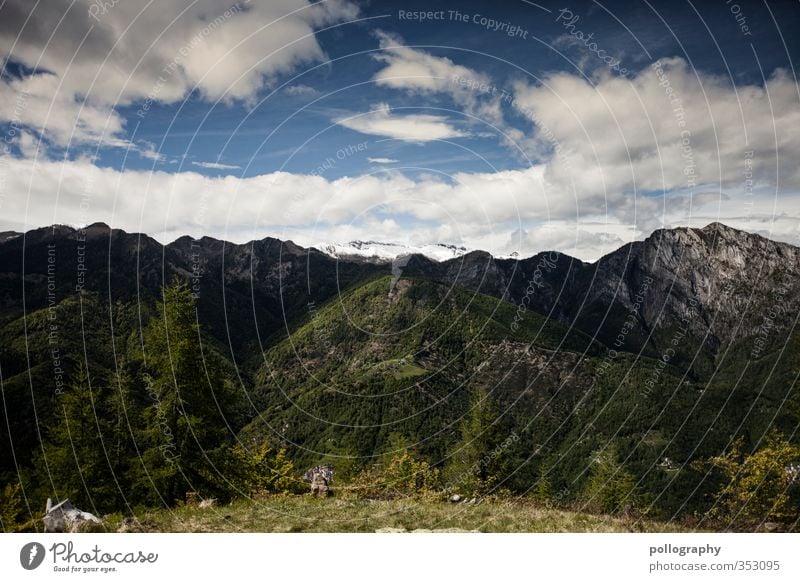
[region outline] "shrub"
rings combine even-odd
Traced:
[[[752,454],[744,454],[743,449],[743,440],[738,438],[728,452],[712,458],[701,464],[720,472],[726,484],[715,494],[715,505],[708,513],[710,517],[725,520],[731,523],[755,523],[763,521],[791,522],[800,517],[800,510],[791,495],[799,480],[795,468],[800,460],[800,446],[789,444],[777,430],[772,430],[766,438],[764,446]]]
[[[359,496],[374,499],[393,499],[401,497],[418,496],[436,496],[440,480],[440,472],[423,459],[419,458],[416,454],[408,450],[404,450],[390,456],[387,460],[379,462],[358,474],[353,481],[349,489]]]
[[[228,450],[225,475],[228,480],[232,496],[245,494],[252,495],[274,493],[301,493],[306,491],[307,487],[299,477],[292,462],[287,458],[284,450],[275,451],[266,444],[255,445],[249,450],[239,443]]]

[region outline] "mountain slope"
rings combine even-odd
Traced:
[[[97,224],[78,231],[64,226],[36,230],[0,241],[0,372],[4,413],[11,421],[0,442],[0,477],[7,481],[17,474],[14,456],[23,463],[39,445],[37,425],[57,411],[56,383],[71,380],[80,361],[96,381],[112,383],[117,366],[139,342],[164,284],[176,276],[187,281],[195,293],[202,335],[245,400],[238,410],[243,442],[262,440],[283,448],[302,466],[350,457],[363,465],[404,442],[437,465],[446,466],[460,442],[463,422],[477,393],[498,408],[497,430],[515,438],[501,486],[523,493],[544,476],[556,488],[579,494],[595,454],[609,446],[662,513],[702,508],[719,483],[690,468],[694,461],[723,453],[737,435],[754,447],[771,426],[795,440],[800,408],[796,379],[800,364],[798,331],[798,248],[716,224],[700,229],[661,230],[590,265],[555,251],[520,260],[495,258],[477,250],[441,263],[416,254],[388,264],[344,260],[269,238],[240,246],[210,238],[182,238],[169,245]]]
[[[370,456],[388,446],[394,433],[418,442],[426,454],[443,456],[466,409],[473,386],[482,384],[498,401],[510,403],[523,397],[534,404],[545,398],[546,390],[566,383],[574,401],[590,383],[585,355],[599,355],[601,347],[582,334],[532,311],[519,314],[510,303],[427,280],[384,277],[362,286],[334,300],[315,313],[312,320],[265,354],[265,364],[259,372],[256,388],[257,401],[263,403],[264,412],[247,431],[249,436],[259,433],[268,438],[276,436],[273,429],[287,442],[302,443],[306,461],[320,454],[336,454],[347,449],[359,456]],[[508,377],[497,383],[492,378],[498,362],[508,350],[519,350],[516,359],[503,362]],[[543,388],[541,392],[528,385],[535,378]]]

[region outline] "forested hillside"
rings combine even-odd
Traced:
[[[798,248],[715,224],[706,228],[659,231],[590,265],[555,252],[516,261],[473,252],[440,264],[417,255],[393,262],[342,260],[270,238],[240,246],[212,239],[180,239],[169,245],[97,224],[82,230],[58,227],[5,236],[0,243],[0,372],[4,426],[0,434],[0,483],[3,529],[29,528],[49,497],[70,500],[94,513],[136,514],[145,507],[173,506],[195,497],[225,500],[267,493],[306,491],[302,470],[324,463],[335,467],[334,487],[361,497],[386,499],[419,495],[520,496],[588,511],[751,528],[768,521],[795,530],[800,510],[798,438],[800,347],[796,325],[800,281]]]

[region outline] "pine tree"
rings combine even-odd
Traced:
[[[639,507],[643,505],[642,498],[635,485],[635,478],[618,462],[616,449],[613,445],[609,445],[604,448],[595,452],[593,456],[589,477],[584,490],[583,497],[585,501],[585,506],[592,510],[605,513],[614,514],[624,511],[626,507]]]
[[[0,491],[0,532],[5,533],[9,533],[21,530],[26,517],[25,512],[25,506],[21,490],[21,483],[18,481],[7,483]]]
[[[553,493],[551,483],[544,471],[542,473],[535,483],[533,490],[533,497],[540,503],[548,504],[552,502]]]
[[[231,402],[230,390],[226,382],[218,357],[202,340],[196,314],[195,302],[188,285],[177,280],[163,290],[163,301],[159,302],[157,314],[149,323],[144,336],[145,388],[150,401],[144,412],[147,449],[145,455],[146,465],[162,499],[171,502],[183,499],[187,491],[194,490],[202,496],[215,494],[224,480],[217,465],[225,456],[223,450],[230,436],[226,428]]]
[[[508,442],[514,435],[509,436],[500,424],[497,406],[485,389],[477,386],[472,393],[468,412],[461,425],[460,440],[453,449],[445,473],[445,480],[449,491],[468,494],[484,494],[490,492],[508,472],[509,452]]]
[[[95,512],[118,510],[124,488],[118,480],[125,474],[113,452],[114,430],[113,396],[109,388],[102,382],[93,383],[84,365],[80,364],[73,380],[61,396],[59,418],[49,431],[45,452],[50,478],[55,488],[52,495],[59,500],[69,498],[77,505]]]

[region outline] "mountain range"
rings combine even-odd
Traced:
[[[410,255],[420,255],[438,262],[460,257],[469,252],[467,248],[463,246],[442,243],[418,245],[410,245],[406,244],[356,240],[343,243],[324,244],[313,247],[339,260],[352,261],[363,260],[378,263],[389,263]]]
[[[704,227],[659,230],[590,264],[552,250],[524,259],[492,257],[489,253],[445,246],[436,249],[439,260],[379,243],[331,246],[324,251],[270,238],[239,245],[211,238],[183,237],[165,246],[148,236],[94,224],[82,229],[57,226],[0,235],[0,370],[7,430],[0,431],[0,477],[9,478],[25,465],[41,439],[37,430],[56,410],[60,376],[70,377],[82,361],[97,377],[112,377],[125,350],[138,342],[165,285],[175,278],[187,281],[196,299],[197,316],[207,348],[224,359],[242,400],[229,429],[246,442],[264,440],[285,449],[296,463],[363,463],[387,453],[400,441],[409,444],[434,463],[447,464],[477,390],[497,406],[497,427],[514,436],[511,467],[500,486],[524,493],[545,475],[557,487],[575,494],[595,452],[612,443],[624,466],[665,516],[706,504],[713,484],[708,474],[691,469],[693,461],[720,454],[739,436],[754,447],[769,428],[777,427],[795,442],[800,413],[797,378],[800,362],[797,322],[800,281],[800,248],[714,223]]]

